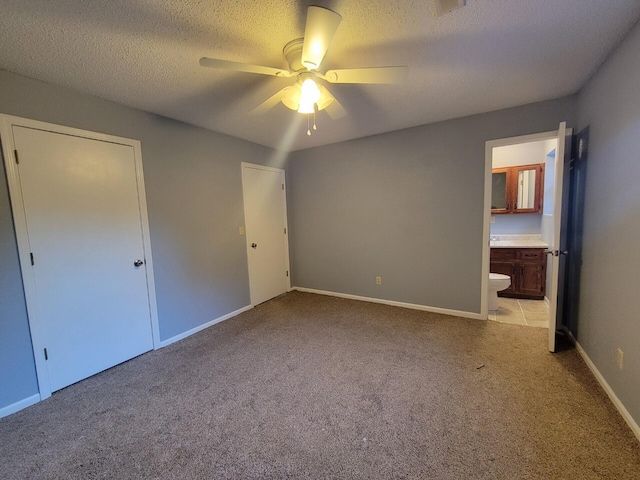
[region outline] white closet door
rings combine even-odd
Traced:
[[[51,391],[55,391],[147,351],[153,347],[150,310],[145,268],[141,218],[133,147],[19,126],[12,126],[13,136],[19,156],[18,168],[33,266],[36,292],[36,314],[42,327]]]
[[[250,164],[243,164],[242,175],[245,209],[245,214],[251,302],[254,306],[288,291],[289,287],[288,244],[286,230],[286,205],[284,185],[284,171]]]

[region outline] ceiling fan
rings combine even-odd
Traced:
[[[308,6],[304,38],[295,39],[285,45],[283,53],[289,65],[289,70],[205,57],[201,58],[199,64],[204,67],[290,78],[295,76],[296,82],[280,90],[252,110],[252,113],[264,113],[281,102],[287,107],[297,112],[309,114],[325,110],[333,120],[344,116],[347,112],[337,100],[319,80],[334,84],[344,83],[355,84],[390,84],[402,81],[406,76],[408,68],[404,66],[392,66],[329,70],[323,74],[318,70],[342,18],[338,13],[320,6]],[[312,134],[308,128],[307,134]]]

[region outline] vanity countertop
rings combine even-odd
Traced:
[[[542,241],[540,235],[490,235],[490,248],[548,248],[548,244]]]

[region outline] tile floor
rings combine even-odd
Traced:
[[[548,328],[549,310],[547,303],[543,300],[534,300],[507,298],[499,297],[499,309],[495,312],[489,312],[489,320],[493,320],[502,323],[516,324],[544,328]]]

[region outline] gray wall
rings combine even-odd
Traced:
[[[0,408],[28,397],[38,392],[34,363],[19,262],[5,173],[4,168],[0,168],[0,329]]]
[[[575,123],[575,96],[433,124],[292,153],[288,167],[290,240],[292,268],[292,285],[469,312],[479,313],[482,247],[485,141],[558,129],[559,121],[566,120],[570,126]],[[383,285],[375,286],[375,276],[382,276]]]
[[[579,96],[579,129],[590,127],[590,138],[588,150],[581,286],[579,309],[578,340],[637,423],[640,423],[640,300],[638,293],[640,282],[640,57],[640,24],[638,24],[582,91]],[[616,365],[616,348],[624,350],[624,370],[619,370]]]
[[[0,113],[9,114],[104,133],[141,140],[150,227],[161,340],[167,339],[250,304],[245,239],[237,230],[244,222],[240,161],[274,165],[272,149],[195,127],[6,72],[0,70]],[[37,392],[37,388],[15,240],[6,191],[6,179],[2,177],[0,193],[1,232],[0,271],[1,288],[0,356],[0,409]]]

